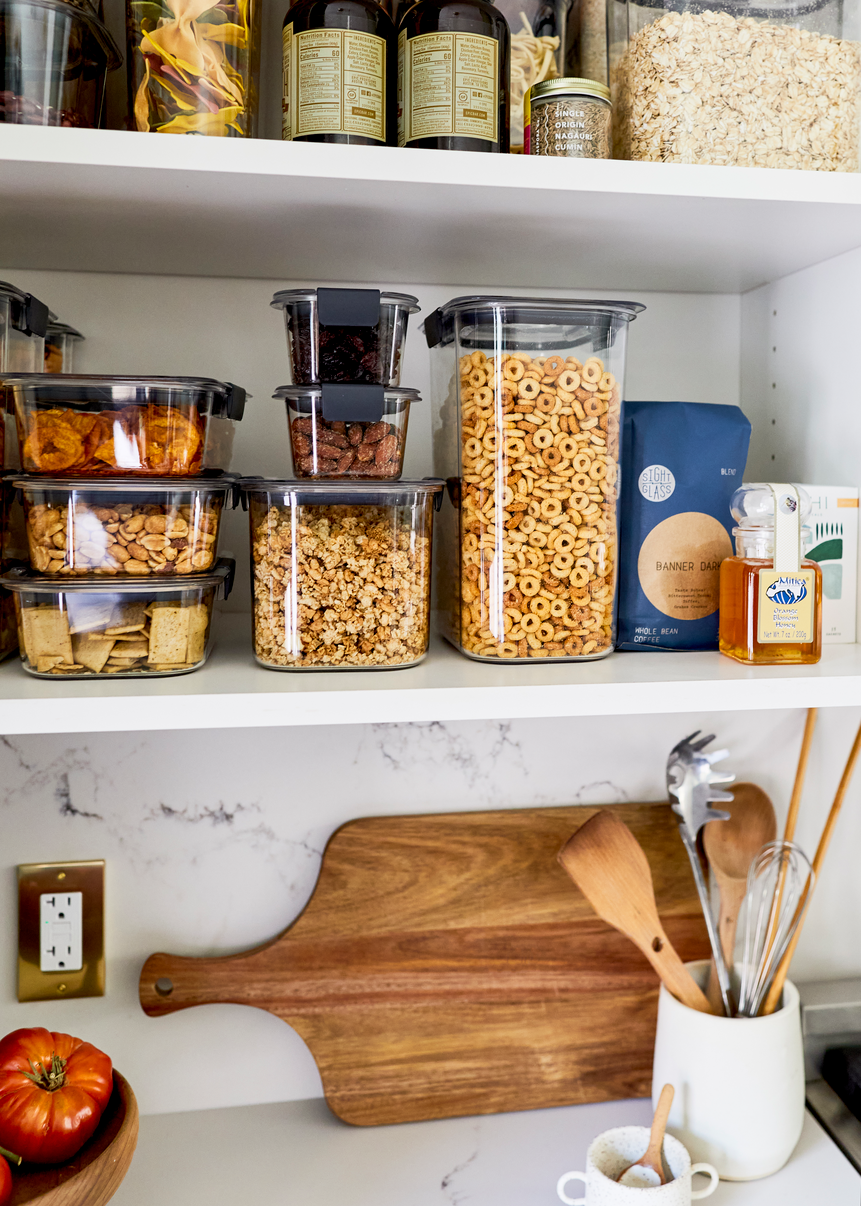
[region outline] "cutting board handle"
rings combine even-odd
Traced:
[[[256,977],[252,966],[258,951],[264,948],[237,955],[216,958],[192,958],[162,953],[153,954],[146,961],[141,972],[139,984],[140,1003],[146,1014],[153,1017],[166,1015],[186,1008],[209,1003],[233,1003],[266,1006],[265,1002],[255,1000]]]

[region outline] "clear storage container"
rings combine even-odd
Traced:
[[[56,581],[17,567],[0,576],[0,582],[14,594],[20,653],[24,669],[37,676],[78,678],[108,675],[131,676],[179,674],[199,668],[210,652],[213,604],[220,592],[226,598],[232,586],[234,562],[224,558],[210,575],[172,580],[129,578],[107,589],[105,585],[78,579]]]
[[[42,370],[44,358],[44,344],[50,313],[46,305],[31,294],[10,283],[0,281],[0,373],[34,373]]]
[[[224,476],[214,479],[180,483],[172,479],[150,479],[130,486],[128,479],[103,479],[89,483],[72,478],[56,479],[10,476],[10,484],[19,491],[23,500],[30,565],[36,573],[82,576],[96,575],[171,576],[210,572],[216,560],[219,530],[223,508],[235,505],[236,477]]]
[[[861,86],[858,18],[854,8],[833,0],[776,0],[753,5],[743,0],[607,0],[614,127],[614,153],[617,158],[696,164],[858,171],[859,155],[859,93]]]
[[[308,483],[246,479],[242,486],[249,508],[251,525],[254,653],[259,663],[269,668],[292,670],[383,669],[410,666],[422,660],[428,648],[433,511],[442,499],[443,482],[429,480],[397,483]]]
[[[619,427],[628,325],[645,307],[633,302],[563,300],[547,298],[462,297],[434,312],[425,323],[425,335],[433,353],[434,390],[442,407],[437,442],[439,472],[447,478],[456,510],[440,517],[439,597],[448,639],[470,657],[513,661],[587,659],[609,655],[614,645],[618,523]]]
[[[273,397],[285,399],[287,411],[294,471],[297,478],[344,478],[395,479],[401,476],[410,407],[411,403],[420,400],[419,391],[402,388],[385,389],[381,386],[323,386],[314,387],[281,387]]]
[[[233,384],[201,378],[39,375],[8,375],[0,381],[5,390],[8,408],[14,409],[23,470],[57,476],[142,475],[180,477],[197,475],[206,470],[228,470],[235,426],[244,413],[245,391]]]
[[[400,382],[401,365],[409,317],[419,311],[417,299],[411,295],[382,292],[377,290],[320,288],[278,291],[274,296],[270,306],[283,310],[293,384],[332,383],[361,383],[397,386]]]
[[[256,137],[262,0],[221,0],[208,6],[188,0],[126,0],[127,48],[129,63],[129,110],[134,129],[143,132],[231,137]]]
[[[74,370],[75,352],[78,344],[85,338],[76,328],[52,318],[48,321],[44,353],[45,358],[44,371],[48,373],[60,373],[71,374]]]
[[[95,128],[100,124],[104,102],[107,71],[118,69],[123,59],[109,32],[89,4],[66,3],[59,0],[0,0],[0,123]]]

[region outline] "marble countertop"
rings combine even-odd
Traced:
[[[599,1132],[620,1124],[649,1124],[651,1112],[648,1100],[628,1101],[373,1128],[355,1128],[342,1124],[320,1099],[316,1100],[142,1117],[138,1150],[127,1177],[112,1201],[118,1206],[245,1206],[444,1206],[559,1206],[554,1187],[561,1172],[584,1167],[587,1144]],[[859,1206],[861,1178],[809,1114],[795,1155],[781,1172],[760,1182],[721,1183],[709,1202],[726,1206]]]

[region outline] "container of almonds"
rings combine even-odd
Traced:
[[[27,475],[7,475],[6,482],[21,494],[30,564],[35,573],[81,577],[98,575],[167,577],[208,573],[215,563],[222,510],[235,504],[237,477],[228,475],[182,481],[166,478],[145,479],[131,484],[126,478],[106,478],[86,482],[75,478],[43,478]]]
[[[213,605],[218,594],[227,597],[233,584],[234,561],[225,557],[209,573],[191,578],[164,579],[129,577],[113,582],[49,578],[15,566],[0,576],[0,583],[14,595],[20,654],[25,671],[44,678],[87,678],[97,676],[133,676],[170,675],[191,672],[203,664],[211,648]]]
[[[443,482],[433,480],[387,483],[269,481],[251,478],[243,480],[243,500],[248,506],[251,526],[254,652],[258,662],[269,668],[291,670],[382,669],[407,667],[421,661],[428,651],[433,511],[442,500]]]
[[[410,406],[421,398],[417,390],[357,384],[286,387],[277,390],[274,397],[285,399],[294,469],[297,478],[348,478],[393,479],[401,476]]]
[[[445,635],[466,655],[481,660],[584,660],[607,656],[614,646],[618,543],[619,428],[628,324],[645,308],[637,302],[500,297],[460,297],[431,314],[423,327],[432,356],[433,387],[442,408],[437,443],[438,467],[457,506],[440,516],[439,596]]]

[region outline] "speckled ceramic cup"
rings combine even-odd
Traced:
[[[645,1153],[649,1143],[650,1131],[647,1127],[629,1126],[606,1131],[593,1141],[588,1150],[586,1172],[573,1171],[562,1175],[557,1184],[558,1197],[568,1206],[690,1206],[690,1202],[711,1196],[718,1184],[718,1172],[708,1163],[693,1164],[684,1145],[670,1135],[665,1135],[664,1156],[674,1179],[663,1186],[634,1187],[620,1184],[614,1178]],[[585,1197],[572,1198],[565,1193],[568,1181],[581,1180],[586,1186]],[[702,1189],[692,1190],[692,1175],[699,1172],[710,1176],[710,1184]]]

